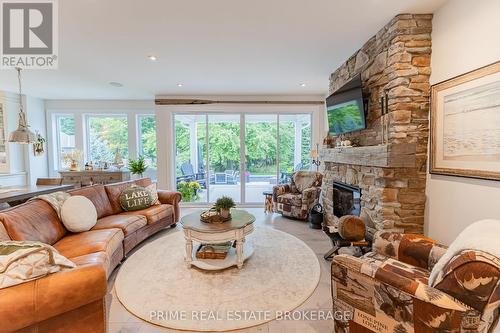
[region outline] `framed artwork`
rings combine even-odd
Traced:
[[[431,136],[430,173],[439,174],[496,180],[500,180],[500,61],[432,86],[431,91]]]

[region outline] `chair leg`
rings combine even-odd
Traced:
[[[334,256],[338,254],[339,247],[337,246],[335,246],[324,255],[324,259],[329,261],[333,259]]]

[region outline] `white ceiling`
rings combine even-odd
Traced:
[[[397,13],[432,13],[447,0],[179,0],[59,0],[59,70],[27,70],[23,72],[23,86],[26,94],[49,99],[150,99],[157,95],[201,95],[216,94],[231,95],[326,94],[328,87],[328,75]],[[17,88],[14,70],[0,70],[0,89],[14,92]],[[150,54],[158,55],[158,61],[152,62],[146,58]],[[109,86],[111,80],[125,85],[121,88]],[[299,83],[306,83],[306,87],[301,87]]]

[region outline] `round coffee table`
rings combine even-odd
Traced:
[[[241,269],[244,261],[253,254],[253,248],[249,245],[245,244],[245,237],[253,231],[253,224],[255,217],[251,214],[243,210],[231,209],[232,220],[224,223],[205,223],[200,220],[200,215],[204,210],[196,211],[181,218],[181,222],[183,229],[186,242],[185,248],[186,254],[185,259],[188,267],[195,266],[202,269],[211,270],[218,270],[227,268],[234,265]],[[236,251],[231,247],[225,259],[200,259],[196,258],[196,248],[193,253],[193,240],[203,244],[223,243],[231,240],[236,240]]]

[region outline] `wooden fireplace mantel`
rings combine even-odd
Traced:
[[[352,147],[322,148],[319,152],[320,160],[326,162],[330,162],[342,164],[346,164],[366,166],[383,167],[415,167],[416,163],[416,143],[402,143],[400,144],[387,144],[374,146]]]

